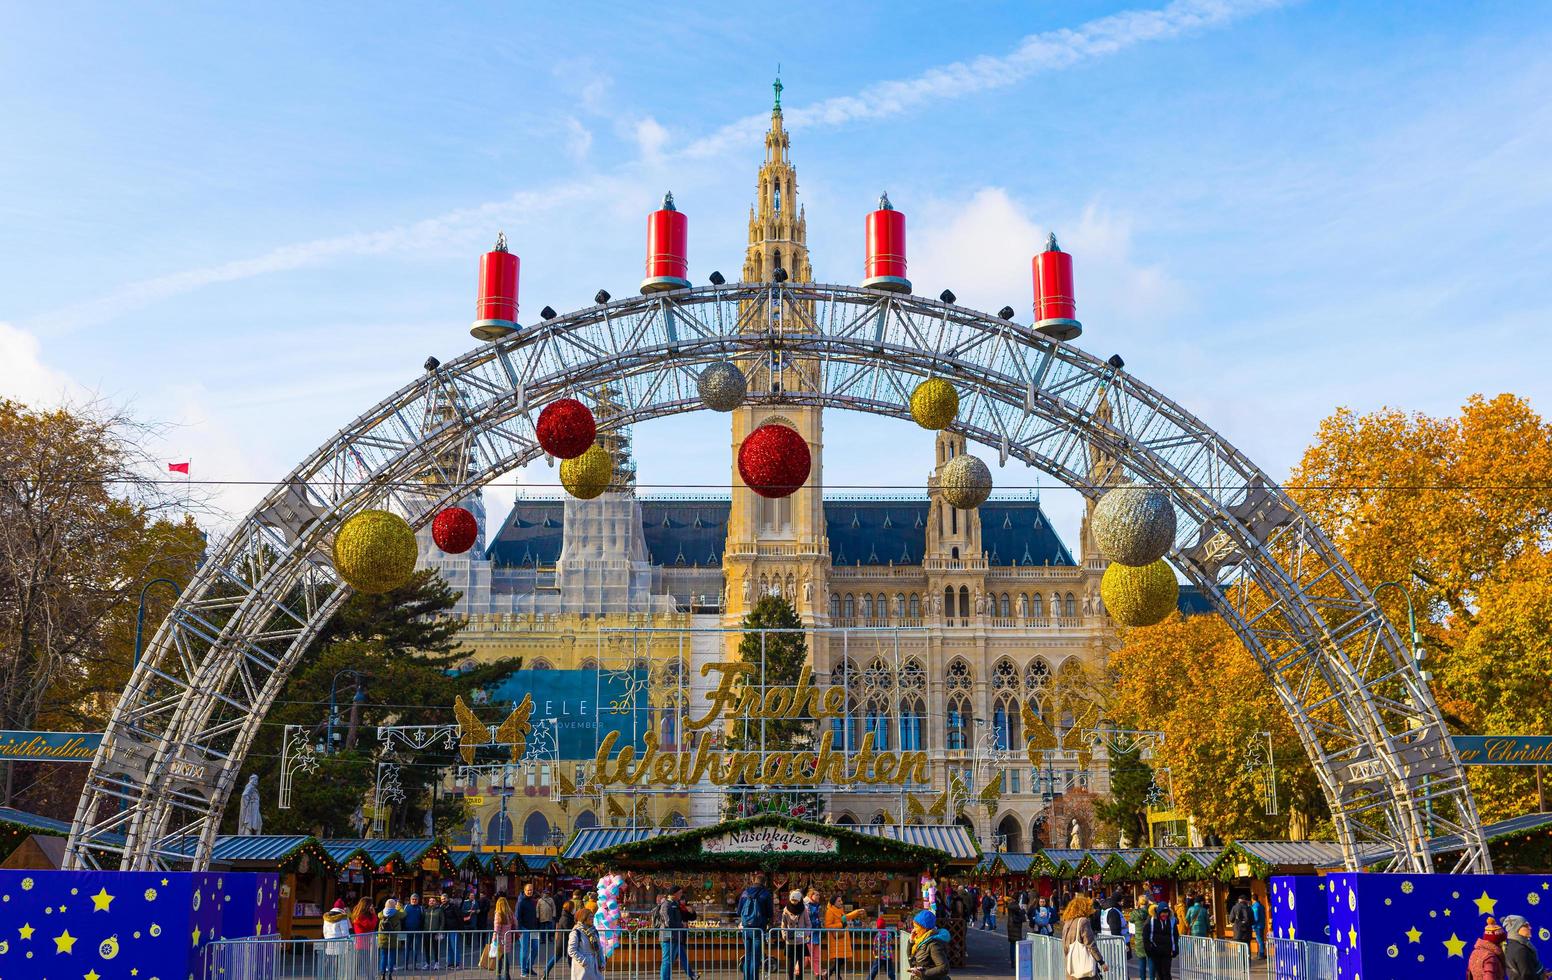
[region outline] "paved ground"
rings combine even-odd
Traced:
[[[990,932],[975,928],[967,929],[968,966],[953,970],[955,980],[962,978],[976,978],[980,980],[1012,980],[1013,970],[1008,958],[1008,944],[1005,932]],[[1251,978],[1264,978],[1268,976],[1264,960],[1251,960]],[[1129,961],[1128,979],[1139,976],[1135,961]]]

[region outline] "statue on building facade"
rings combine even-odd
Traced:
[[[986,597],[981,591],[977,590],[974,599],[974,611],[977,616],[984,615],[986,611]]]
[[[262,817],[259,793],[259,777],[255,774],[250,776],[240,798],[238,828],[237,832],[239,836],[258,836],[262,831]]]
[[[1079,822],[1075,817],[1070,819],[1068,834],[1068,848],[1073,849],[1081,849],[1082,845],[1081,840],[1081,830]]]

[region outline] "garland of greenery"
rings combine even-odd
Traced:
[[[733,820],[702,828],[599,849],[567,862],[568,867],[596,871],[611,869],[707,871],[752,870],[774,871],[799,869],[820,871],[871,870],[925,871],[949,863],[949,856],[939,850],[852,831],[843,827],[812,822],[775,814]],[[833,854],[781,853],[704,854],[700,850],[700,840],[727,833],[773,826],[835,838],[838,850]]]

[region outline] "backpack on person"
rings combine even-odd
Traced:
[[[743,928],[754,929],[763,929],[768,923],[766,908],[766,902],[762,900],[764,890],[756,886],[749,886],[740,896],[737,906],[738,917]]]

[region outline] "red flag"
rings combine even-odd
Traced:
[[[181,473],[185,475],[189,475],[190,465],[189,461],[180,463],[168,463],[168,471],[171,472]]]

